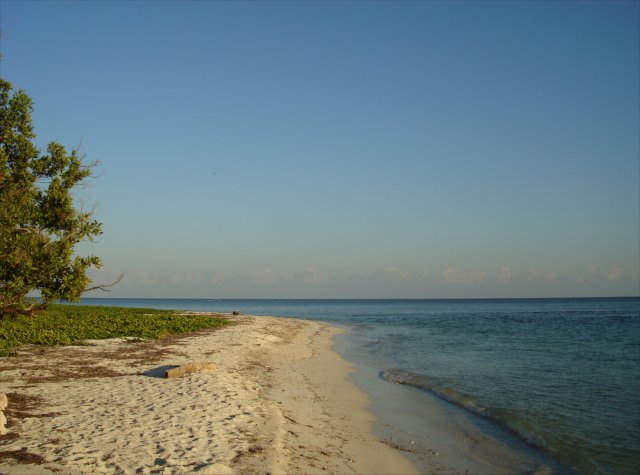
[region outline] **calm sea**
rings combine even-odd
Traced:
[[[335,323],[347,327],[347,332],[340,347],[347,348],[347,356],[376,367],[381,380],[410,386],[427,397],[435,396],[467,413],[500,427],[527,444],[543,451],[565,466],[584,474],[638,474],[640,470],[640,298],[595,298],[588,299],[428,300],[242,300],[84,299],[83,304],[113,305],[226,312],[234,310],[249,314],[299,317]]]

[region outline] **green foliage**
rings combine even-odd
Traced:
[[[120,337],[134,337],[148,339],[156,339],[163,335],[185,333],[207,328],[213,328],[228,324],[228,320],[204,315],[184,315],[176,314],[172,311],[112,307],[61,305],[51,305],[49,309],[43,311],[36,319],[21,315],[11,319],[0,319],[0,356],[9,354],[18,346],[28,344],[53,346],[54,345],[66,345],[89,339],[100,339]]]
[[[83,165],[82,159],[75,150],[68,154],[62,145],[51,141],[43,153],[31,142],[35,137],[31,121],[32,101],[22,90],[12,91],[12,84],[0,78],[0,315],[21,313],[29,314],[55,300],[77,301],[90,282],[85,271],[91,266],[99,267],[101,263],[97,256],[80,257],[73,254],[74,246],[79,242],[101,234],[101,224],[92,219],[91,214],[74,209],[71,190],[89,178],[91,167]],[[24,296],[33,291],[40,293],[40,303],[27,302]]]

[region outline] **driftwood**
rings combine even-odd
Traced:
[[[165,371],[165,378],[174,378],[183,376],[187,374],[199,371],[211,369],[215,369],[215,364],[207,362],[191,362]]]

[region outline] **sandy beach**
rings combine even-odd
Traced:
[[[8,434],[0,436],[0,474],[97,473],[200,473],[204,474],[263,473],[418,473],[416,467],[399,451],[384,444],[371,432],[375,418],[368,410],[368,396],[347,379],[352,366],[331,349],[333,338],[341,329],[312,321],[267,317],[233,316],[235,324],[216,330],[149,341],[122,339],[90,341],[85,345],[49,348],[31,347],[21,349],[17,356],[0,358],[0,392],[8,394]],[[192,362],[209,362],[216,366],[174,378],[163,378],[165,370]]]

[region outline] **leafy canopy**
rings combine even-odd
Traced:
[[[0,316],[11,314],[32,314],[58,299],[70,301],[77,301],[90,282],[85,272],[91,266],[101,267],[101,260],[95,256],[80,257],[73,254],[74,246],[79,242],[101,234],[101,224],[92,219],[91,214],[74,208],[71,191],[89,177],[92,166],[85,166],[77,151],[67,152],[63,146],[51,141],[44,152],[37,149],[33,142],[34,137],[31,117],[33,102],[22,90],[13,91],[11,83],[0,79]],[[41,296],[36,300],[27,299],[27,294],[34,291]]]

